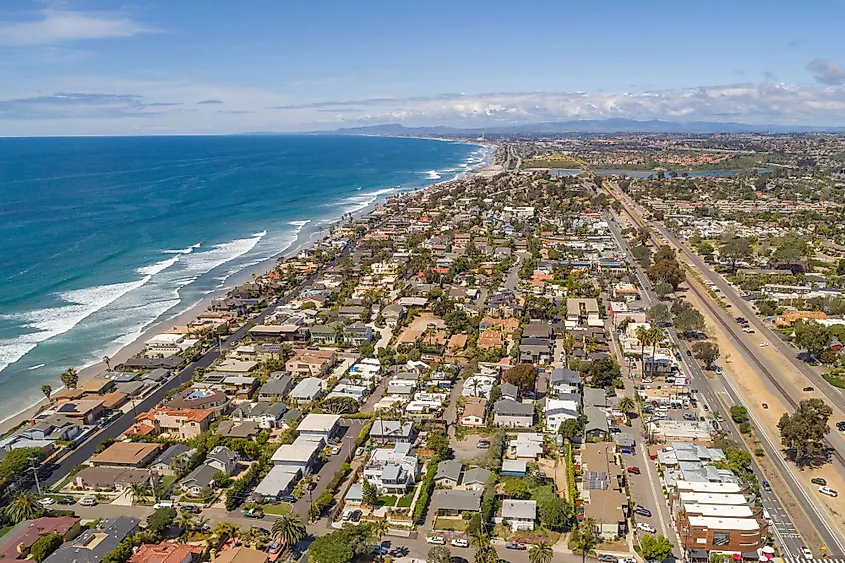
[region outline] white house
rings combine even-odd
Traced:
[[[580,402],[574,398],[567,398],[565,399],[548,399],[546,403],[544,412],[545,418],[545,427],[547,432],[557,433],[562,422],[567,419],[573,418],[577,418],[580,405]]]
[[[404,494],[416,481],[419,464],[417,456],[411,452],[411,445],[406,443],[398,443],[392,448],[379,448],[374,450],[363,472],[363,477],[370,483],[376,486],[381,494]]]
[[[326,442],[337,432],[340,415],[324,414],[312,414],[307,415],[300,423],[297,429],[300,438],[305,438],[311,440],[322,440]]]
[[[501,521],[509,523],[513,531],[522,530],[534,530],[537,511],[536,501],[532,500],[524,500],[504,499],[502,507],[502,512]]]

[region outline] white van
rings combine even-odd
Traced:
[[[770,514],[767,509],[764,508],[762,512],[765,521],[771,525],[773,522]]]

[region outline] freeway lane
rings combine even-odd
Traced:
[[[692,379],[692,385],[698,394],[699,398],[704,397],[707,404],[713,409],[721,414],[722,420],[731,421],[729,414],[717,397],[696,361],[689,361],[688,349],[685,343],[679,336],[674,327],[669,327],[667,333],[680,352],[682,364]],[[763,506],[773,515],[779,515],[780,529],[790,530],[790,536],[795,528],[781,503],[774,494],[761,491]],[[643,289],[648,303],[655,303],[659,301],[653,291],[649,281],[637,263],[633,262],[631,266],[640,285]],[[781,547],[789,555],[800,556],[800,549],[804,544],[800,537],[779,537]],[[628,248],[630,254],[630,249],[622,236],[617,216],[612,211],[608,223],[613,234],[621,248]],[[738,443],[743,444],[741,437],[731,422],[723,425],[730,438]],[[755,460],[753,470],[759,481],[766,479]],[[772,458],[779,458],[779,451],[767,452]],[[817,515],[813,512],[813,516],[819,521],[818,525],[814,522],[817,528],[822,524]],[[834,542],[827,545],[836,545]]]

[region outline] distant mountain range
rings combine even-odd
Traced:
[[[461,135],[540,134],[563,133],[691,133],[695,134],[718,133],[772,133],[845,132],[845,127],[796,126],[774,125],[759,125],[725,122],[676,122],[657,120],[643,121],[619,118],[603,120],[580,120],[512,125],[497,125],[480,128],[466,128],[439,126],[427,127],[406,127],[400,124],[389,124],[336,129],[338,130],[314,132],[318,134],[382,135],[389,136],[446,136]]]

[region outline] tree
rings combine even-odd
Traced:
[[[474,563],[497,563],[499,558],[496,549],[490,544],[488,539],[488,542],[476,548]]]
[[[701,241],[696,247],[697,252],[706,260],[709,260],[712,256],[714,254],[715,250],[712,244],[705,241]]]
[[[673,260],[677,257],[674,249],[667,245],[662,245],[656,250],[654,257],[654,262],[659,262],[663,260]]]
[[[69,368],[60,374],[60,379],[65,387],[68,389],[76,389],[78,385],[79,377],[75,368]]]
[[[674,291],[674,289],[672,285],[666,282],[660,282],[653,287],[654,292],[661,299],[665,298],[666,296]]]
[[[227,488],[232,485],[233,480],[226,472],[222,471],[217,471],[213,476],[213,483],[215,487],[220,488]]]
[[[525,391],[534,391],[538,370],[533,364],[521,364],[508,369],[502,376],[502,381],[515,385],[521,393]]]
[[[130,486],[130,491],[131,499],[133,504],[141,504],[147,501],[149,496],[149,488],[146,483],[132,483]]]
[[[665,537],[662,534],[655,537],[650,535],[645,535],[640,539],[641,554],[644,559],[648,560],[665,561],[671,555],[673,548],[673,544]]]
[[[165,507],[155,510],[147,519],[147,530],[158,536],[162,536],[171,524],[175,521],[177,514],[176,510],[171,507]]]
[[[581,522],[580,526],[573,531],[570,538],[570,547],[574,553],[580,553],[582,557],[582,563],[585,563],[588,555],[595,555],[595,549],[599,543],[599,539],[596,534],[596,526],[595,521],[591,518],[587,518]]]
[[[698,359],[708,368],[713,364],[720,354],[720,350],[718,344],[713,342],[704,341],[702,342],[695,342],[692,347],[692,354]]]
[[[539,517],[543,526],[552,530],[560,532],[565,532],[569,531],[574,520],[574,508],[572,504],[564,499],[552,494],[544,497],[538,498],[537,503]]]
[[[670,321],[671,317],[669,307],[664,303],[659,303],[646,310],[647,317],[649,321],[655,324],[660,325],[664,324]]]
[[[430,548],[427,554],[426,561],[428,563],[451,563],[451,550],[445,546],[435,546]]]
[[[320,406],[325,411],[330,414],[340,415],[341,414],[350,414],[358,411],[358,402],[349,397],[331,397],[323,400]]]
[[[685,277],[676,259],[663,259],[649,267],[645,272],[651,281],[658,283],[663,282],[670,284],[676,290]]]
[[[47,399],[47,400],[51,402],[51,400],[52,387],[46,384],[41,386],[41,390]]]
[[[733,405],[730,409],[730,415],[733,421],[737,423],[743,423],[749,420],[748,412],[745,406]]]
[[[389,530],[389,524],[386,518],[383,518],[371,524],[371,532],[372,536],[376,538],[377,542],[380,546],[383,536],[387,534]],[[380,551],[379,556],[382,559],[382,555]]]
[[[449,442],[449,438],[442,431],[433,431],[429,433],[427,441],[427,447],[434,451],[434,455],[438,461],[446,460],[452,458],[452,451]]]
[[[39,517],[44,511],[43,507],[40,503],[35,495],[29,492],[24,492],[19,494],[3,509],[6,516],[14,523],[18,523],[27,520]]]
[[[317,537],[308,549],[309,563],[348,563],[354,558],[355,554],[352,545],[342,536],[340,532],[334,532],[326,535]]]
[[[553,551],[550,545],[544,541],[540,541],[534,543],[529,550],[528,554],[530,563],[551,563],[553,555]]]
[[[40,563],[46,559],[51,554],[63,544],[64,540],[62,535],[53,533],[45,535],[37,539],[32,545],[30,549],[32,556],[36,563]]]
[[[362,497],[362,504],[370,506],[376,506],[379,496],[378,489],[375,485],[371,483],[365,478],[363,481],[362,490],[363,488]]]
[[[736,263],[739,261],[748,259],[752,254],[752,249],[750,241],[748,239],[740,238],[733,238],[725,243],[720,250],[720,256],[730,261],[731,265],[731,271],[736,271]]]
[[[609,358],[603,358],[590,362],[584,362],[580,364],[580,370],[584,372],[591,387],[604,388],[609,388],[616,384],[621,376],[621,372],[618,364],[615,359]]]
[[[623,413],[628,414],[635,411],[636,405],[634,399],[627,395],[620,398],[617,406]]]
[[[817,356],[830,346],[831,336],[824,326],[814,321],[808,321],[800,318],[794,325],[795,343],[799,348],[805,350],[812,355]]]
[[[111,369],[110,363],[111,359],[108,355],[105,355],[102,360],[104,364],[105,364],[108,371],[112,370]]]
[[[646,346],[650,344],[650,335],[647,326],[641,325],[636,328],[635,332],[635,336],[639,342],[641,347],[641,366],[642,376],[646,375],[645,374],[645,368],[644,364],[645,358],[644,350]]]
[[[580,435],[580,425],[577,418],[567,418],[560,424],[558,432],[566,441],[570,441],[576,436]]]
[[[528,485],[525,480],[519,479],[510,479],[504,483],[504,493],[506,497],[519,500],[525,500],[529,498],[531,493]]]
[[[684,334],[690,334],[693,332],[701,332],[704,328],[704,317],[696,310],[691,308],[683,311],[674,317],[674,325],[678,331]]]
[[[306,528],[301,516],[292,512],[289,512],[278,517],[273,524],[271,531],[272,536],[282,542],[285,548],[294,546],[306,536]]]
[[[778,423],[782,443],[785,448],[793,452],[793,457],[798,464],[805,462],[808,458],[824,451],[822,439],[829,431],[828,421],[833,412],[830,406],[826,405],[821,399],[814,398],[802,400],[793,414],[784,413]]]
[[[655,362],[656,348],[657,345],[662,342],[665,337],[665,330],[658,326],[653,326],[649,328],[649,339],[652,346],[652,353],[651,360],[652,370],[655,374],[657,365]]]

